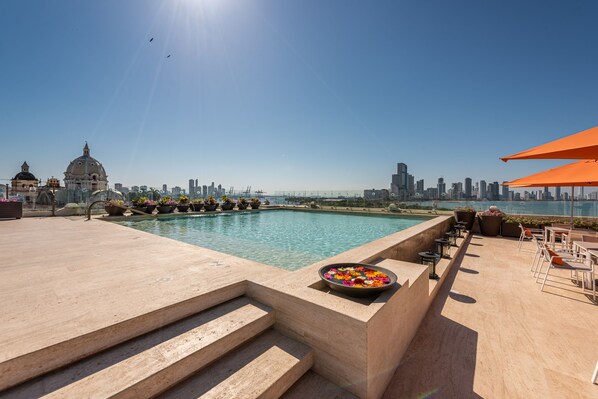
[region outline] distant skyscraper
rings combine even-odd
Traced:
[[[162,192],[166,194],[167,192],[168,194],[168,191],[167,184],[163,184],[162,188]]]
[[[485,180],[481,180],[480,183],[480,190],[479,199],[484,199],[488,198],[487,191],[487,184]]]
[[[194,199],[196,194],[195,191],[195,186],[194,181],[193,179],[189,179],[189,191],[188,191],[190,198]]]
[[[391,189],[391,193],[395,195],[397,199],[401,199],[402,200],[407,199],[409,190],[408,184],[409,184],[407,169],[407,165],[403,163],[397,163],[397,174],[392,174]]]
[[[465,179],[465,198],[468,199],[472,197],[472,179],[468,177],[466,178]]]
[[[508,185],[503,185],[502,187],[502,191],[501,195],[502,197],[501,199],[505,201],[508,201],[509,199],[509,189]],[[503,184],[507,182],[505,181],[503,181]]]
[[[446,192],[446,185],[443,178],[442,177],[438,179],[437,188],[438,193],[438,198],[442,198]]]
[[[412,197],[415,193],[415,180],[413,175],[409,174],[408,173],[407,189],[409,197]]]
[[[499,193],[500,187],[499,183],[495,181],[494,183],[493,181],[492,188],[493,200],[499,200],[500,198]]]
[[[561,187],[555,187],[555,200],[559,201],[560,199],[561,201]]]
[[[203,198],[206,198],[208,195],[208,187],[207,185],[203,185],[202,188],[202,194]]]
[[[418,180],[416,184],[416,193],[424,195],[424,179],[420,179],[422,180]]]

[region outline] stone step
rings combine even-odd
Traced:
[[[358,399],[357,396],[333,383],[327,379],[310,370],[304,375],[286,392],[281,397],[281,399],[294,399],[317,398],[352,399]]]
[[[65,326],[57,325],[53,327],[50,335],[48,326],[44,325],[37,331],[32,331],[29,335],[31,342],[14,342],[13,347],[20,348],[0,357],[0,391],[73,363],[121,343],[155,330],[225,302],[243,295],[244,284],[234,283],[165,307],[157,307],[151,303],[144,307],[135,307],[126,311],[130,317],[123,320],[118,313],[113,319],[106,315],[95,317],[91,315],[85,318],[85,324],[77,324],[80,322],[65,317]],[[87,305],[91,307],[94,305],[82,303],[81,307]]]
[[[255,398],[278,398],[308,371],[313,365],[314,357],[312,349],[273,330],[269,330],[254,340],[235,351],[230,353],[209,367],[159,396],[160,399],[190,398],[215,399],[242,398],[246,399]]]
[[[0,398],[28,397],[69,398],[105,398],[109,397],[130,398],[150,397],[164,391],[270,327],[274,321],[274,315],[270,308],[244,297],[240,297],[112,348],[86,359],[8,390],[0,394]]]

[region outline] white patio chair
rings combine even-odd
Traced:
[[[577,281],[579,281],[578,277],[578,273],[587,274],[589,275],[589,280],[592,286],[593,300],[596,301],[596,286],[594,278],[594,263],[590,257],[575,257],[565,258],[560,256],[546,246],[544,248],[545,257],[549,257],[549,265],[544,277],[541,288],[542,292],[551,269],[564,270],[568,270],[576,274]],[[582,278],[582,290],[585,294],[585,278]]]
[[[541,229],[533,229],[525,227],[520,223],[519,222],[519,227],[521,231],[520,237],[519,238],[518,249],[520,250],[522,246],[522,243],[527,240],[532,241],[533,241],[533,236],[536,235],[538,240],[543,240],[543,230]]]

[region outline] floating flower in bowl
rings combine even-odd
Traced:
[[[354,297],[365,297],[377,294],[392,287],[397,281],[397,276],[391,271],[387,269],[367,264],[357,263],[340,263],[324,266],[319,270],[319,274],[323,281],[332,289]]]

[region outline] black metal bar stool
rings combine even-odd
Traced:
[[[444,238],[438,238],[440,239],[435,239],[436,251],[439,254],[441,258],[445,258],[445,257],[450,259],[450,252],[451,244],[449,240]],[[444,249],[446,248],[446,253],[445,253]]]
[[[422,252],[418,252],[421,259],[421,263],[428,266],[429,274],[429,279],[433,279],[437,280],[440,278],[436,273],[436,269],[435,271],[436,264],[440,258],[440,254],[436,253],[432,251],[426,251]]]
[[[452,231],[445,233],[445,235],[449,240],[451,244],[451,246],[457,246],[457,237],[460,235],[455,231]]]

